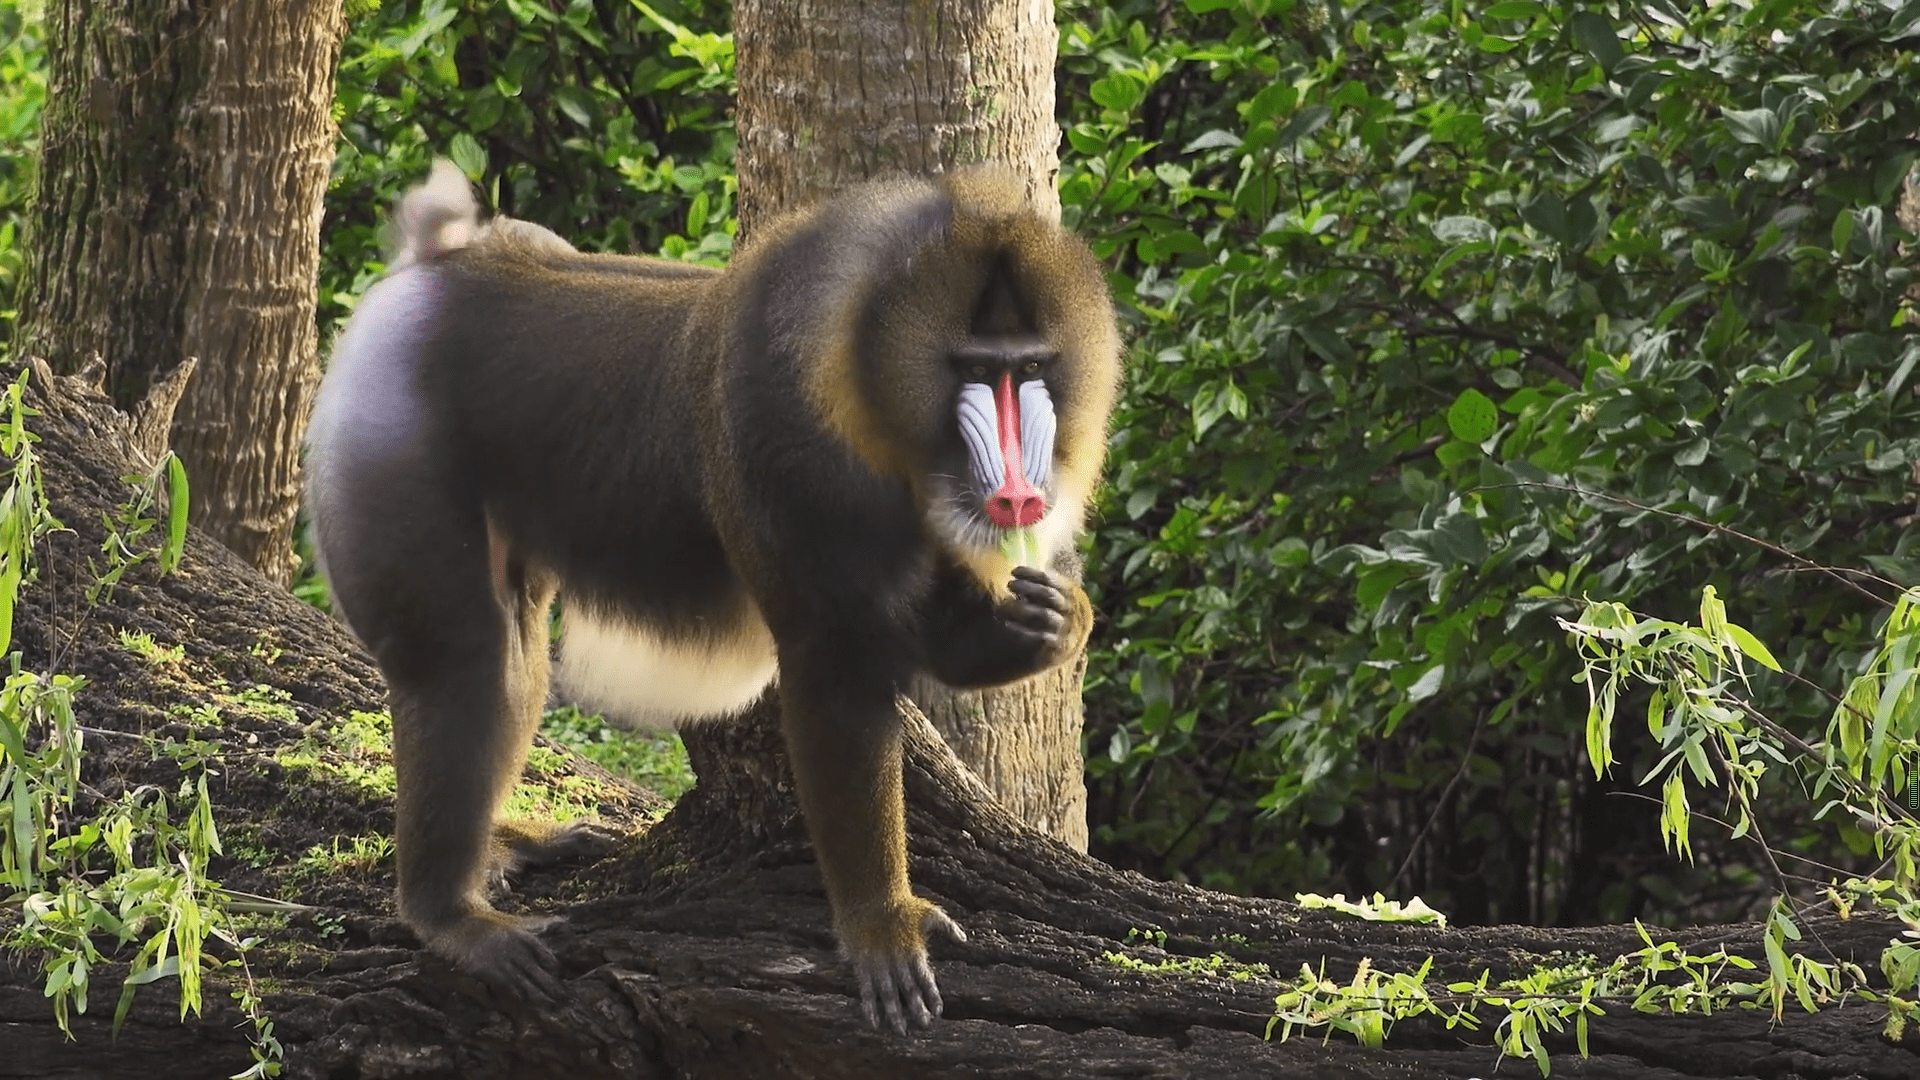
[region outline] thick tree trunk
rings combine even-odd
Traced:
[[[826,902],[770,723],[722,725],[701,763],[702,782],[659,824],[592,866],[541,870],[518,880],[507,907],[565,916],[568,926],[550,935],[570,999],[545,1010],[491,1001],[482,985],[423,952],[391,915],[391,861],[346,862],[316,876],[299,865],[333,838],[391,829],[391,797],[352,779],[381,764],[370,748],[330,749],[323,735],[351,711],[380,709],[383,693],[375,667],[339,625],[273,586],[196,530],[178,574],[156,581],[149,563],[128,575],[108,606],[89,610],[78,600],[101,541],[103,515],[125,497],[130,427],[83,386],[36,383],[28,395],[54,513],[74,528],[49,538],[15,621],[26,670],[58,668],[90,677],[74,704],[88,733],[88,791],[178,786],[181,764],[162,747],[194,736],[218,748],[211,790],[231,858],[213,869],[226,886],[312,906],[247,930],[263,939],[249,959],[285,1053],[285,1077],[480,1080],[651,1078],[894,1080],[901,1077],[1395,1080],[1540,1075],[1532,1061],[1499,1058],[1491,1030],[1402,1021],[1381,1051],[1313,1031],[1284,1043],[1262,1039],[1280,984],[1307,966],[1345,982],[1364,959],[1375,970],[1410,971],[1432,955],[1435,981],[1504,977],[1583,953],[1605,958],[1642,948],[1635,928],[1433,927],[1361,922],[1276,901],[1231,897],[1115,871],[1011,820],[949,756],[916,710],[904,710],[913,879],[968,927],[969,942],[936,947],[947,1018],[915,1038],[871,1031],[860,1017],[849,970],[835,957]],[[1812,1016],[1731,1009],[1707,1017],[1634,1014],[1617,1001],[1591,1023],[1591,1058],[1577,1058],[1571,1031],[1547,1037],[1554,1075],[1587,1078],[1848,1077],[1901,1080],[1920,1074],[1920,1045],[1892,1046],[1880,1037],[1885,1008],[1855,999]],[[144,986],[118,1038],[108,1033],[123,965],[95,969],[92,1009],[76,1018],[74,1041],[59,1033],[34,957],[0,951],[0,1078],[217,1078],[248,1066],[247,1025],[228,996],[237,969],[209,971],[203,1017],[180,1020],[171,978]],[[1851,959],[1870,971],[1900,923],[1857,915],[1852,920],[1810,919],[1798,948]],[[608,823],[632,831],[650,804],[575,758],[567,782],[593,785]],[[1757,958],[1761,927],[1747,925],[1658,934],[1701,952],[1725,944]],[[121,635],[149,634],[154,652],[135,657]],[[280,708],[241,708],[242,691]],[[187,726],[208,705],[221,723]]]
[[[18,345],[70,373],[97,356],[105,363],[110,391],[122,408],[143,399],[147,386],[195,357],[200,362],[175,415],[171,441],[193,478],[193,520],[276,581],[290,581],[300,441],[318,377],[315,313],[320,218],[336,132],[329,113],[343,21],[341,0],[54,0],[48,5],[49,91],[43,122],[39,194],[33,209]]]
[[[1059,128],[1054,120],[1053,71],[1058,36],[1048,0],[945,0],[935,3],[848,5],[818,0],[738,0],[734,18],[739,95],[738,115],[741,237],[750,245],[753,223],[859,180],[891,174],[927,174],[970,162],[1003,161],[1026,175],[1031,193],[1056,217]],[[928,679],[917,680],[909,692],[963,761],[1016,817],[1084,852],[1087,845],[1086,798],[1080,742],[1083,657],[1016,686],[980,692],[955,691]]]
[[[1058,125],[1055,120],[1053,75],[1058,39],[1051,0],[948,0],[849,5],[828,0],[736,0],[734,19],[739,95],[738,112],[741,233],[746,237],[758,220],[863,179],[892,174],[924,175],[962,163],[995,160],[1026,172],[1034,198],[1057,214]]]

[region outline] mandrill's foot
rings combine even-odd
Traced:
[[[925,940],[932,933],[952,942],[965,942],[965,932],[937,906],[911,895],[880,910],[853,914],[848,921],[854,924],[841,932],[842,951],[852,962],[860,989],[863,1014],[871,1027],[879,1028],[881,1013],[895,1033],[906,1034],[909,1027],[926,1028],[944,1006],[927,955]]]
[[[580,821],[561,823],[516,819],[496,822],[494,826],[488,873],[489,885],[502,892],[509,891],[509,877],[524,867],[574,860],[588,861],[603,856],[617,846],[619,839],[616,835],[592,823]]]
[[[400,904],[403,917],[431,951],[510,997],[538,1004],[556,1004],[566,997],[565,987],[555,974],[557,963],[552,951],[535,936],[564,921],[557,917],[514,917],[497,911],[476,895],[465,901],[410,902],[403,887]],[[613,834],[591,824],[513,820],[494,824],[486,870],[486,884],[505,892],[508,876],[523,866],[602,855],[619,842]]]
[[[551,950],[534,935],[562,922],[556,917],[512,917],[488,908],[479,908],[436,927],[415,927],[430,951],[445,958],[462,971],[481,978],[492,987],[521,1001],[550,1006],[563,1000],[568,994],[555,972],[558,964]]]

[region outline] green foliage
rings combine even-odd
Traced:
[[[671,800],[693,787],[694,777],[682,743],[677,734],[644,735],[615,728],[598,715],[584,713],[572,706],[564,706],[545,712],[541,732],[614,773]]]
[[[222,852],[207,785],[207,766],[218,748],[204,742],[154,744],[155,755],[170,755],[182,773],[172,794],[151,785],[136,786],[108,800],[82,787],[85,732],[72,707],[84,679],[22,670],[21,653],[7,654],[9,672],[0,691],[0,801],[7,819],[0,831],[0,894],[20,915],[0,943],[39,959],[57,1023],[69,1036],[72,1013],[87,1011],[91,972],[112,951],[133,950],[112,1021],[117,1033],[139,987],[168,977],[177,981],[181,1018],[201,1012],[203,970],[224,965],[241,969],[243,985],[233,993],[252,1022],[254,1065],[240,1078],[278,1076],[280,1048],[246,970],[245,952],[253,943],[235,932],[217,884],[207,877],[208,861]],[[23,370],[0,398],[0,460],[8,483],[0,502],[0,651],[10,640],[19,588],[31,578],[35,543],[58,525],[47,510],[23,397],[29,374]],[[185,474],[170,454],[143,483],[109,526],[110,575],[115,582],[130,567],[155,554],[163,572],[177,564],[184,540]],[[171,494],[175,519],[155,551],[135,544],[158,523],[146,515],[163,483]],[[205,952],[209,938],[222,943],[235,955],[224,961]],[[112,584],[97,581],[87,593],[90,600]],[[149,637],[144,645],[162,659]]]
[[[1644,618],[1615,603],[1589,603],[1577,621],[1561,620],[1588,659],[1580,680],[1588,686],[1587,748],[1596,776],[1613,764],[1612,733],[1621,694],[1636,683],[1650,685],[1645,716],[1649,732],[1664,754],[1639,782],[1662,781],[1660,834],[1680,853],[1690,853],[1691,789],[1724,788],[1736,813],[1730,838],[1752,837],[1774,859],[1756,820],[1762,781],[1777,765],[1791,770],[1816,800],[1828,796],[1814,816],[1839,819],[1850,838],[1870,843],[1879,865],[1874,881],[1851,880],[1844,887],[1914,926],[1920,926],[1920,882],[1915,851],[1920,849],[1920,809],[1910,800],[1920,762],[1920,712],[1914,692],[1920,646],[1920,590],[1908,590],[1896,601],[1882,631],[1883,644],[1843,697],[1836,695],[1824,739],[1813,743],[1797,737],[1766,715],[1745,661],[1779,673],[1770,650],[1749,632],[1731,621],[1711,585],[1703,593],[1697,626]],[[1760,998],[1779,1020],[1790,997],[1808,1011],[1865,978],[1851,963],[1823,964],[1789,949],[1801,939],[1789,882],[1775,862],[1772,869],[1781,889],[1765,916],[1762,942],[1769,970]],[[1894,1038],[1916,1006],[1920,958],[1910,939],[1891,941],[1881,957],[1888,989],[1867,996],[1890,1005],[1889,1030]],[[1830,888],[1828,900],[1844,913],[1851,904]]]
[[[1530,1058],[1543,1077],[1552,1071],[1546,1039],[1571,1027],[1579,1055],[1589,1055],[1588,1017],[1604,1015],[1607,1006],[1654,1014],[1709,1014],[1729,1008],[1771,1008],[1777,1022],[1789,994],[1809,1013],[1850,993],[1881,1001],[1868,986],[1865,970],[1847,961],[1824,964],[1803,954],[1788,955],[1771,932],[1765,942],[1772,977],[1763,983],[1746,975],[1759,965],[1724,948],[1697,955],[1670,941],[1657,942],[1637,919],[1634,925],[1645,947],[1602,964],[1593,955],[1555,956],[1513,978],[1494,982],[1489,973],[1434,986],[1431,957],[1413,972],[1383,973],[1363,958],[1349,981],[1342,983],[1304,964],[1298,977],[1278,993],[1266,1036],[1278,1031],[1283,1042],[1297,1031],[1345,1032],[1366,1047],[1381,1047],[1396,1021],[1419,1016],[1437,1017],[1448,1029],[1480,1030],[1485,1016],[1498,1015],[1494,1033],[1501,1055]]]
[[[275,760],[286,768],[329,778],[353,786],[373,798],[390,799],[395,793],[397,780],[392,760],[392,723],[388,714],[354,711],[345,722],[330,723],[302,737],[299,742],[276,753]]]
[[[452,0],[391,0],[353,18],[337,78],[336,109],[342,136],[329,197],[321,276],[322,326],[338,320],[380,272],[378,227],[398,196],[425,176],[433,156],[449,156],[481,187],[484,200],[502,212],[546,225],[585,249],[718,262],[731,250],[734,191],[731,107],[733,64],[728,5],[716,0],[573,0],[563,5],[517,0],[487,5],[458,4]]]
[[[1375,893],[1370,900],[1348,901],[1343,894],[1334,894],[1330,897],[1303,892],[1294,897],[1296,903],[1306,910],[1324,909],[1337,911],[1371,921],[1432,923],[1442,930],[1447,927],[1446,915],[1430,907],[1417,896],[1405,902],[1387,899],[1383,894]]]
[[[29,373],[22,371],[14,380],[0,388],[0,458],[7,466],[7,484],[0,496],[0,655],[4,655],[12,640],[13,613],[19,590],[33,576],[33,546],[46,532],[61,527],[47,508],[40,467],[33,446],[39,440],[26,428],[27,417],[39,414],[23,402]]]
[[[1411,885],[1465,922],[1755,914],[1768,894],[1722,845],[1679,867],[1652,840],[1656,810],[1605,798],[1616,782],[1582,777],[1581,657],[1555,619],[1575,617],[1588,593],[1669,618],[1710,584],[1801,681],[1770,686],[1767,713],[1787,731],[1816,732],[1830,708],[1810,685],[1844,686],[1876,650],[1874,602],[1781,556],[1785,548],[1821,565],[1869,566],[1901,585],[1920,581],[1908,516],[1920,434],[1897,208],[1920,114],[1913,5],[1799,3],[1685,5],[1216,2],[1161,6],[1064,4],[1065,212],[1107,258],[1134,325],[1133,356],[1090,566],[1104,614],[1087,690],[1096,853],[1155,873],[1273,894],[1341,879],[1351,893]],[[1832,855],[1836,838],[1764,799],[1774,844]],[[1638,776],[1671,748],[1619,746]],[[1697,898],[1718,883],[1725,907],[1703,911]]]
[[[45,52],[42,31],[43,4],[37,0],[0,0],[0,344],[8,340],[15,311],[15,296],[23,269],[22,230],[27,200],[32,189],[38,143],[39,117],[46,97]]]

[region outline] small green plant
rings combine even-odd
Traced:
[[[1389,900],[1379,893],[1375,893],[1370,901],[1347,901],[1343,894],[1337,893],[1330,897],[1303,893],[1295,895],[1295,901],[1305,908],[1333,910],[1371,921],[1400,922],[1431,922],[1443,929],[1447,926],[1446,916],[1430,907],[1417,896],[1405,902]]]
[[[283,689],[262,684],[255,684],[239,691],[233,698],[235,706],[243,712],[289,724],[298,722],[298,715],[291,705],[292,695]]]
[[[311,771],[349,783],[374,798],[391,799],[396,788],[396,778],[391,758],[392,736],[391,720],[386,714],[355,711],[343,722],[316,725],[296,744],[277,753],[274,758],[285,768]],[[251,707],[286,710],[284,718],[292,719],[291,709],[281,700],[254,698]]]
[[[147,474],[129,474],[121,478],[133,488],[131,497],[106,518],[107,532],[102,548],[108,560],[105,570],[95,570],[95,578],[85,593],[90,606],[108,602],[124,573],[150,558],[156,558],[161,574],[169,574],[177,567],[184,550],[190,497],[184,465],[170,451]],[[159,523],[151,512],[164,505],[167,527],[163,542],[157,547],[144,547],[141,540]]]
[[[112,951],[132,950],[112,1021],[117,1032],[139,987],[167,978],[176,980],[181,1018],[202,1010],[202,975],[208,968],[237,967],[241,977],[235,995],[251,1023],[254,1064],[241,1078],[278,1076],[281,1048],[259,1001],[245,957],[254,940],[237,934],[219,886],[206,875],[209,859],[222,852],[207,785],[207,766],[219,748],[196,738],[156,745],[155,755],[175,762],[181,779],[171,788],[140,784],[116,798],[81,806],[84,733],[72,706],[84,679],[22,670],[21,654],[13,651],[0,697],[0,804],[11,809],[0,837],[0,890],[21,916],[0,944],[38,958],[58,1025],[71,1037],[71,1016],[88,1008],[92,971]],[[26,370],[0,395],[0,465],[6,469],[6,489],[0,497],[0,653],[11,643],[12,618],[20,589],[32,577],[35,542],[58,525],[47,509],[24,404]],[[164,573],[176,567],[184,546],[187,487],[182,466],[170,456],[145,477],[135,477],[135,495],[108,519],[108,569],[86,590],[90,603],[104,599],[129,568],[152,557]],[[169,504],[168,528],[157,547],[140,542],[158,523],[149,517],[164,484]],[[122,645],[156,663],[176,660],[143,635],[122,635]],[[222,943],[233,955],[224,961],[207,952],[208,940]]]
[[[268,643],[268,633],[262,632],[248,649],[249,654],[262,660],[269,665],[276,663],[283,654],[284,650]]]
[[[1596,774],[1613,764],[1612,728],[1624,689],[1634,684],[1647,688],[1646,725],[1663,754],[1640,780],[1662,786],[1660,830],[1672,850],[1688,855],[1694,790],[1723,788],[1735,812],[1730,835],[1756,844],[1771,865],[1774,854],[1756,822],[1756,807],[1769,772],[1790,770],[1820,804],[1813,817],[1865,835],[1889,876],[1873,883],[1847,882],[1844,887],[1920,929],[1916,851],[1920,849],[1920,820],[1904,798],[1920,760],[1920,703],[1914,692],[1920,657],[1920,590],[1903,590],[1889,608],[1879,649],[1834,704],[1824,739],[1811,744],[1767,716],[1747,662],[1778,673],[1781,665],[1755,636],[1730,620],[1713,587],[1703,589],[1698,626],[1644,617],[1617,603],[1588,603],[1577,619],[1560,621],[1580,645],[1589,697],[1586,744]],[[1881,965],[1891,984],[1884,995],[1868,989],[1859,968],[1841,960],[1826,963],[1790,949],[1802,936],[1795,917],[1796,901],[1785,874],[1773,866],[1781,888],[1767,915],[1762,939],[1768,974],[1757,995],[1778,1020],[1790,1000],[1808,1012],[1849,991],[1888,1005],[1887,1031],[1902,1031],[1920,996],[1920,959],[1911,940],[1892,940],[1883,952]]]
[[[393,839],[387,834],[361,834],[349,837],[335,837],[328,845],[313,845],[296,862],[290,876],[295,882],[311,882],[320,880],[343,871],[365,874],[392,862],[395,849]]]
[[[1101,957],[1104,962],[1129,971],[1182,975],[1193,977],[1213,977],[1239,981],[1271,977],[1271,969],[1263,963],[1245,963],[1219,953],[1214,953],[1205,957],[1191,956],[1172,956],[1155,960],[1145,960],[1116,951],[1106,951]]]
[[[122,630],[117,634],[121,643],[129,652],[155,666],[163,666],[181,662],[184,658],[184,646],[163,647],[158,645],[149,633]]]
[[[694,777],[678,734],[641,735],[614,727],[598,715],[585,713],[572,706],[562,706],[545,713],[541,732],[609,770],[655,792],[667,799],[675,799],[693,786]]]
[[[1635,923],[1644,948],[1603,963],[1586,954],[1550,959],[1513,978],[1493,982],[1489,973],[1439,986],[1430,983],[1434,961],[1429,957],[1413,972],[1385,973],[1363,959],[1345,983],[1307,966],[1278,993],[1266,1033],[1270,1039],[1277,1028],[1283,1041],[1301,1030],[1344,1031],[1365,1046],[1380,1047],[1396,1021],[1418,1016],[1436,1017],[1449,1029],[1479,1030],[1492,1014],[1500,1016],[1493,1029],[1501,1057],[1530,1057],[1544,1077],[1552,1071],[1544,1038],[1572,1027],[1578,1053],[1588,1055],[1588,1017],[1602,1015],[1607,1004],[1645,1013],[1710,1013],[1732,1007],[1764,1007],[1773,997],[1767,983],[1740,978],[1741,973],[1756,970],[1756,963],[1722,949],[1695,954],[1672,942],[1655,942],[1643,925]],[[1818,1002],[1834,1000],[1840,984],[1865,985],[1864,973],[1852,965],[1825,966],[1806,960],[1807,983]]]
[[[0,391],[0,456],[7,468],[7,484],[0,496],[0,655],[4,655],[11,642],[13,612],[19,589],[33,573],[32,550],[39,539],[49,531],[62,527],[49,511],[44,494],[42,476],[34,448],[37,438],[27,429],[26,418],[38,413],[25,405],[24,394],[30,372],[24,370]]]

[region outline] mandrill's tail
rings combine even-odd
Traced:
[[[479,232],[478,206],[466,177],[449,159],[436,159],[428,180],[407,193],[400,202],[393,219],[393,255],[388,264],[389,274],[416,263],[427,262],[471,243]]]

